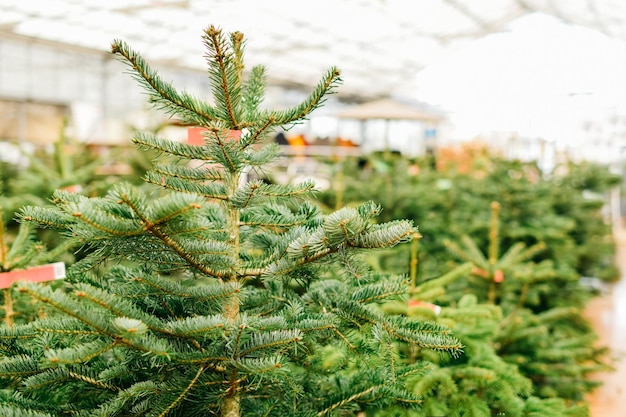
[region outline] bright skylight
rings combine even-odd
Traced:
[[[452,112],[459,136],[469,138],[482,132],[495,130],[517,132],[523,135],[543,137],[547,140],[573,144],[580,139],[578,133],[583,124],[601,117],[623,112],[623,99],[626,95],[626,44],[586,28],[564,24],[554,18],[543,15],[530,15],[511,24],[511,32],[490,35],[448,55],[443,59],[433,63],[418,75],[417,96],[423,100],[441,105]]]

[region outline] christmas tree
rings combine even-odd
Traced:
[[[522,307],[533,303],[542,290],[533,285],[554,278],[555,272],[547,261],[537,265],[529,261],[544,245],[527,248],[522,244],[514,245],[500,256],[498,252],[498,218],[499,204],[493,202],[489,248],[487,257],[470,237],[462,238],[462,245],[449,243],[452,250],[465,262],[439,278],[425,279],[417,274],[417,239],[412,241],[410,300],[388,302],[383,307],[389,314],[400,314],[419,321],[431,320],[450,327],[465,346],[465,354],[456,358],[437,356],[428,351],[400,345],[414,361],[422,360],[432,363],[433,371],[409,385],[412,390],[423,398],[423,408],[419,410],[400,410],[395,406],[375,414],[382,417],[388,415],[411,417],[435,415],[499,415],[589,416],[581,395],[595,385],[585,377],[592,370],[603,369],[600,350],[593,347],[589,329],[580,330],[580,312],[574,308],[556,308],[538,315]],[[548,340],[558,348],[550,348]],[[557,369],[564,374],[556,377]]]
[[[547,249],[545,244],[539,243],[527,248],[523,241],[514,244],[501,254],[499,218],[500,206],[499,202],[492,202],[488,250],[484,251],[467,235],[461,245],[449,241],[448,246],[457,257],[474,265],[466,283],[457,281],[455,286],[450,286],[445,296],[450,301],[464,296],[469,285],[476,300],[500,307],[503,317],[499,322],[490,344],[501,359],[518,367],[520,372],[532,381],[535,395],[541,398],[561,398],[572,404],[584,401],[584,395],[600,383],[589,378],[592,373],[609,370],[606,348],[596,346],[597,337],[582,313],[583,304],[578,294],[585,291],[576,280],[572,281],[559,275],[559,271],[550,260],[534,261],[539,253]],[[586,407],[580,406],[566,410],[573,415],[586,415]],[[468,356],[471,360],[471,344],[466,341]]]
[[[279,155],[278,146],[263,143],[275,127],[287,127],[306,118],[340,82],[339,71],[332,67],[302,104],[286,110],[262,109],[265,79],[263,66],[244,72],[244,37],[239,31],[227,35],[212,25],[203,32],[213,104],[203,101],[164,82],[135,51],[122,41],[114,41],[112,48],[146,90],[153,104],[187,125],[204,128],[202,146],[172,141],[138,132],[132,141],[142,148],[160,152],[164,157],[146,176],[147,186],[117,185],[104,197],[87,197],[62,190],[54,193],[54,208],[29,207],[22,212],[21,220],[58,230],[79,241],[88,249],[87,256],[72,266],[68,273],[69,289],[55,290],[46,285],[19,284],[17,290],[55,309],[58,313],[24,325],[0,329],[0,378],[10,389],[0,392],[0,416],[55,416],[73,414],[84,416],[325,416],[396,404],[417,407],[421,399],[407,388],[406,382],[428,371],[426,363],[405,361],[396,349],[398,341],[453,357],[461,352],[462,346],[445,325],[383,314],[381,303],[406,296],[406,279],[373,272],[360,260],[360,253],[408,242],[417,230],[410,221],[373,222],[381,207],[371,202],[325,215],[308,199],[314,190],[312,181],[282,186],[248,179],[247,172],[262,169]]]

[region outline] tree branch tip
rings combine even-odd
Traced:
[[[210,36],[213,37],[213,36],[217,36],[222,33],[222,30],[213,25],[210,25],[206,30],[205,28],[205,33]]]
[[[121,52],[120,43],[119,41],[115,40],[111,43],[111,52],[112,54],[119,53]]]

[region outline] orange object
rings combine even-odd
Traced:
[[[476,178],[483,178],[492,166],[492,158],[495,154],[484,144],[478,141],[447,147],[441,147],[437,149],[436,158],[436,167],[438,172],[455,172],[461,174],[468,174]]]
[[[504,276],[502,271],[500,270],[496,270],[494,274],[494,282],[499,283],[503,282],[504,280]]]
[[[14,283],[19,281],[36,282],[52,281],[53,280],[65,278],[65,262],[57,262],[50,264],[42,265],[20,270],[16,270],[0,273],[0,289],[8,288]]]
[[[337,136],[336,141],[337,146],[350,147],[358,147],[358,145],[354,143],[351,139],[345,139]]]
[[[300,135],[291,136],[287,138],[287,140],[290,146],[307,146],[308,144],[305,138],[302,134],[298,134]]]

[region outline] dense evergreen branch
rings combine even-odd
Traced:
[[[139,207],[135,206],[133,202],[127,196],[123,196],[123,200],[139,217],[143,223],[143,227],[152,234],[158,238],[167,246],[171,249],[193,268],[210,276],[220,278],[228,276],[229,272],[219,272],[202,264],[193,257],[178,243],[167,234],[163,232],[158,224],[151,221],[144,215]]]
[[[163,356],[168,356],[168,351],[154,351],[148,347],[135,341],[125,338],[114,332],[106,325],[97,318],[92,315],[90,316],[83,311],[77,311],[70,307],[73,304],[67,296],[56,290],[53,295],[48,288],[40,287],[31,284],[25,285],[19,287],[19,291],[26,293],[42,302],[51,306],[69,316],[77,319],[89,326],[95,329],[101,334],[110,338],[121,344],[127,345],[138,350]]]
[[[195,375],[191,380],[187,386],[182,390],[179,396],[158,415],[158,417],[164,417],[186,397],[190,391],[198,381],[200,377],[206,368],[203,366],[201,366]]]

